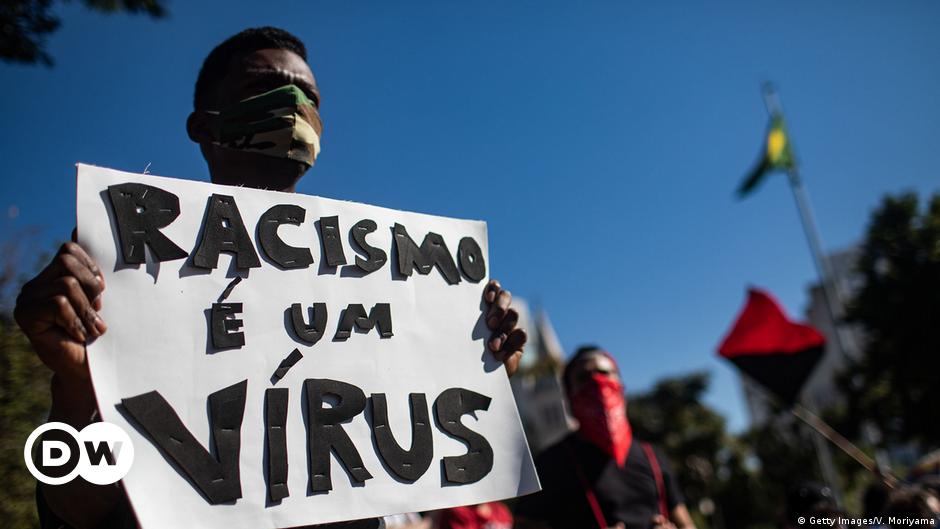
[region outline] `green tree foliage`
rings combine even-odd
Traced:
[[[933,195],[925,211],[920,210],[918,197],[913,192],[895,197],[887,196],[872,216],[857,266],[863,283],[849,306],[848,319],[863,327],[867,337],[862,358],[843,378],[849,398],[848,422],[858,425],[867,420],[877,424],[883,433],[885,444],[914,441],[926,448],[940,446],[940,406],[933,405],[937,400],[937,378],[940,371],[940,195]]]
[[[628,401],[628,414],[636,437],[654,444],[667,454],[689,508],[699,527],[724,528],[768,528],[774,526],[776,504],[766,491],[757,465],[748,463],[753,457],[747,443],[742,443],[725,431],[725,418],[701,401],[710,379],[707,373],[693,373],[688,375],[660,380],[649,392],[631,395]]]
[[[759,478],[748,486],[756,489],[763,497],[769,514],[779,520],[783,516],[786,497],[789,489],[802,483],[823,481],[819,471],[812,438],[808,428],[788,413],[782,412],[775,415],[764,424],[756,427],[741,435],[740,442],[747,446],[759,463]],[[748,508],[740,504],[737,508]]]
[[[26,469],[23,458],[24,443],[30,432],[45,421],[50,407],[49,381],[50,373],[32,351],[28,342],[7,314],[0,316],[0,475],[4,476],[4,482],[0,490],[0,519],[4,520],[3,527],[22,528],[39,527],[35,506],[35,492],[36,482]]]
[[[23,457],[24,444],[30,432],[45,421],[50,407],[49,382],[52,375],[33,352],[28,342],[11,318],[12,300],[22,280],[18,272],[21,253],[17,251],[23,239],[12,239],[0,248],[0,318],[0,474],[4,480],[0,490],[0,519],[4,528],[19,529],[38,527],[38,521],[35,505],[35,492],[36,482],[26,469]]]
[[[45,38],[61,26],[61,20],[51,12],[55,0],[4,0],[0,5],[0,58],[8,62],[17,62],[29,64],[41,63],[47,66],[53,65],[53,59],[45,49]],[[162,0],[82,0],[86,7],[95,11],[107,13],[143,13],[155,18],[164,17],[167,12]]]
[[[690,503],[696,503],[705,496],[716,465],[716,457],[725,440],[725,419],[700,401],[708,383],[708,375],[704,373],[694,373],[681,377],[664,379],[658,382],[651,391],[645,394],[631,396],[628,401],[628,414],[636,436],[660,447],[678,464],[676,469],[682,489]]]

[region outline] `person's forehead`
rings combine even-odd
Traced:
[[[264,49],[234,57],[235,67],[247,72],[258,71],[282,71],[287,74],[305,78],[313,82],[313,75],[311,69],[304,59],[292,51],[284,49]]]
[[[226,100],[233,96],[237,100],[252,96],[288,84],[294,84],[301,88],[319,104],[319,94],[314,75],[305,60],[292,51],[281,49],[264,49],[232,57],[228,72],[220,88],[220,95]]]
[[[609,356],[599,352],[587,354],[575,367],[577,371],[584,372],[598,372],[617,373],[617,366]]]

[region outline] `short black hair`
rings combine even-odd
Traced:
[[[571,386],[571,376],[575,366],[585,357],[591,354],[598,354],[609,355],[602,347],[591,344],[589,345],[583,345],[579,347],[565,365],[562,376],[562,382],[566,395],[570,394]]]
[[[220,81],[226,75],[230,62],[234,56],[247,54],[264,49],[281,49],[290,51],[298,55],[306,61],[307,57],[306,49],[302,41],[294,35],[284,30],[274,27],[267,26],[246,29],[227,39],[212,50],[205,59],[201,68],[195,85],[194,106],[195,110],[205,110],[211,108]]]

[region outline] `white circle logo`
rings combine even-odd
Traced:
[[[93,484],[104,485],[117,482],[127,474],[134,460],[134,448],[128,435],[118,425],[102,422],[90,424],[80,431],[67,424],[58,422],[42,424],[28,436],[24,449],[24,458],[27,468],[36,479],[49,485],[59,485],[72,481],[78,475]],[[38,439],[39,449],[33,452]]]

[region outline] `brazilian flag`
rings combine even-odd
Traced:
[[[795,166],[795,161],[790,148],[790,144],[783,117],[775,114],[771,119],[765,142],[765,150],[756,166],[750,172],[737,190],[738,197],[743,198],[756,188],[767,174],[776,170],[789,170]]]

